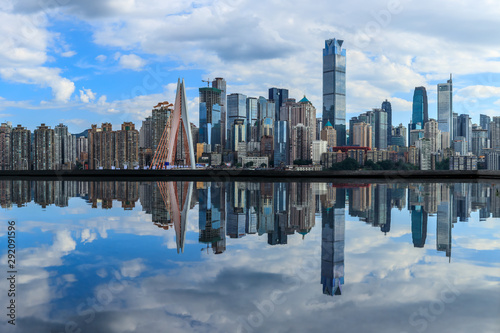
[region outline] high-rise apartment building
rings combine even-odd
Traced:
[[[427,95],[425,87],[421,86],[422,87],[416,87],[414,91],[412,111],[412,125],[411,129],[423,129],[425,124],[428,120],[428,102]]]
[[[13,128],[11,133],[12,151],[12,170],[30,170],[32,165],[31,150],[32,145],[31,142],[31,131],[20,125],[17,125],[17,127]]]
[[[53,170],[54,162],[54,130],[42,123],[34,132],[34,150],[33,154],[34,158],[34,170]]]
[[[88,160],[88,138],[81,136],[76,139],[76,147],[77,159],[81,161],[82,162]]]
[[[11,138],[12,126],[7,123],[2,123],[0,127],[0,170],[11,170],[12,166],[12,145]]]
[[[453,127],[453,117],[452,94],[452,77],[450,73],[450,80],[447,81],[447,83],[442,83],[437,85],[438,97],[438,118],[439,130],[442,132],[446,132],[450,133],[450,145],[452,141]]]
[[[167,102],[162,102],[164,103],[159,103],[153,108],[152,113],[152,146],[153,154],[157,148],[160,143],[161,138],[171,114],[173,111],[173,105]]]
[[[69,133],[67,126],[61,123],[54,128],[54,164],[53,168],[56,170],[60,170],[65,168],[69,170],[76,160],[76,140],[74,136]]]
[[[323,123],[330,122],[337,132],[337,145],[342,146],[346,145],[346,50],[342,48],[343,40],[331,39],[325,41],[325,47],[323,51]]]
[[[484,154],[483,150],[487,148],[488,148],[489,139],[488,136],[488,131],[479,127],[479,129],[477,126],[473,126],[472,133],[472,151],[473,155],[478,156],[484,156]]]
[[[152,139],[153,125],[152,116],[150,116],[146,118],[146,119],[142,121],[142,125],[140,130],[139,133],[139,147],[142,148],[151,149],[152,147]]]
[[[274,112],[274,119],[279,122],[280,109],[282,105],[289,97],[289,93],[287,89],[277,88],[270,88],[269,91],[269,95],[268,99],[273,101],[275,107]]]
[[[438,128],[439,126],[438,122],[434,119],[431,119],[425,124],[424,129],[424,137],[430,141],[430,148],[432,154],[441,150],[441,132]]]
[[[121,130],[117,131],[115,135],[116,139],[116,155],[117,163],[116,167],[122,168],[128,168],[132,169],[139,165],[139,158],[138,153],[139,145],[139,132],[135,129],[135,125],[131,122],[124,122],[121,126]]]
[[[351,145],[354,146],[366,147],[373,148],[372,135],[372,126],[363,122],[353,124],[350,135],[351,137]]]
[[[397,145],[402,147],[406,147],[407,145],[407,130],[405,126],[401,123],[400,122],[399,126],[393,128],[393,131],[391,139],[391,144],[393,145]],[[392,140],[393,137],[397,141]]]
[[[391,140],[392,134],[392,106],[390,102],[387,99],[382,103],[381,108],[381,109],[385,111],[387,115],[387,146],[392,144]]]
[[[116,149],[116,133],[112,129],[112,125],[109,123],[103,123],[99,129],[94,123],[88,131],[89,169],[101,169],[99,168],[109,169],[113,166],[117,166]]]

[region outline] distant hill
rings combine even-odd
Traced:
[[[73,134],[77,137],[75,138],[83,137],[81,136],[88,138],[88,129],[80,133],[76,134]]]

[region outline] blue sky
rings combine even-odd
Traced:
[[[429,98],[429,117],[436,118],[436,85],[454,75],[454,112],[471,114],[474,122],[479,122],[479,113],[500,117],[500,35],[493,32],[500,31],[500,3],[491,0],[463,1],[445,0],[440,1],[388,0],[316,1],[312,4],[301,1],[289,1],[286,5],[281,1],[186,1],[52,0],[44,2],[36,0],[17,1],[5,0],[0,5],[0,121],[10,121],[34,129],[43,122],[51,126],[64,122],[72,133],[79,133],[94,123],[111,122],[116,129],[123,121],[132,121],[139,125],[159,101],[174,101],[177,77],[185,77],[191,122],[198,123],[198,88],[204,85],[202,79],[224,77],[228,83],[228,93],[239,92],[253,97],[266,96],[269,87],[289,88],[291,97],[299,99],[306,94],[321,115],[322,51],[325,39],[336,38],[345,40],[344,45],[347,50],[347,118],[381,105],[383,100],[388,99],[393,103],[393,125],[409,123],[412,94],[415,86],[426,86]]]

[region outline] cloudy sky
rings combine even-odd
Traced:
[[[201,79],[224,77],[228,83],[228,93],[236,92],[256,97],[267,96],[268,87],[289,88],[291,97],[300,99],[305,94],[317,108],[319,117],[322,107],[322,51],[325,39],[335,38],[342,39],[347,50],[347,86],[348,118],[380,105],[387,98],[393,103],[394,124],[408,124],[414,86],[427,86],[429,98],[429,117],[436,117],[436,85],[454,75],[454,112],[469,113],[475,122],[479,122],[479,114],[500,115],[500,22],[500,4],[494,0],[405,0],[295,1],[202,0],[195,1],[113,0],[3,0],[0,7],[0,120],[24,125],[32,130],[43,121],[52,127],[63,121],[75,134],[95,123],[110,122],[117,127],[124,121],[141,122],[159,101],[173,101],[178,76],[185,78],[188,90],[189,108],[192,122],[198,123],[198,88],[204,85]]]

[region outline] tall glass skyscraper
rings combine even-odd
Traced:
[[[452,99],[452,77],[450,73],[450,80],[447,81],[447,83],[437,84],[438,98],[438,129],[442,132],[446,132],[450,133],[450,145],[453,141],[453,122]]]
[[[323,51],[323,123],[326,124],[329,120],[337,132],[337,145],[342,146],[346,145],[346,72],[346,50],[342,48],[343,40],[331,39],[325,41],[325,47]]]
[[[391,145],[392,129],[392,107],[390,102],[387,99],[382,103],[381,108],[383,110],[387,113],[387,145]]]
[[[222,132],[221,117],[221,90],[216,88],[204,87],[199,89],[199,96],[200,100],[199,109],[199,142],[203,142],[212,145],[212,149],[215,149],[215,145],[221,145]]]
[[[425,87],[421,86],[422,87],[416,87],[414,93],[413,99],[412,122],[412,129],[417,129],[417,124],[420,123],[420,128],[423,129],[425,124],[428,120],[428,102],[427,95]]]
[[[274,101],[275,105],[275,114],[274,119],[279,122],[280,108],[284,101],[288,99],[288,97],[289,93],[287,89],[274,88],[270,88],[269,91],[269,95],[268,99]]]

